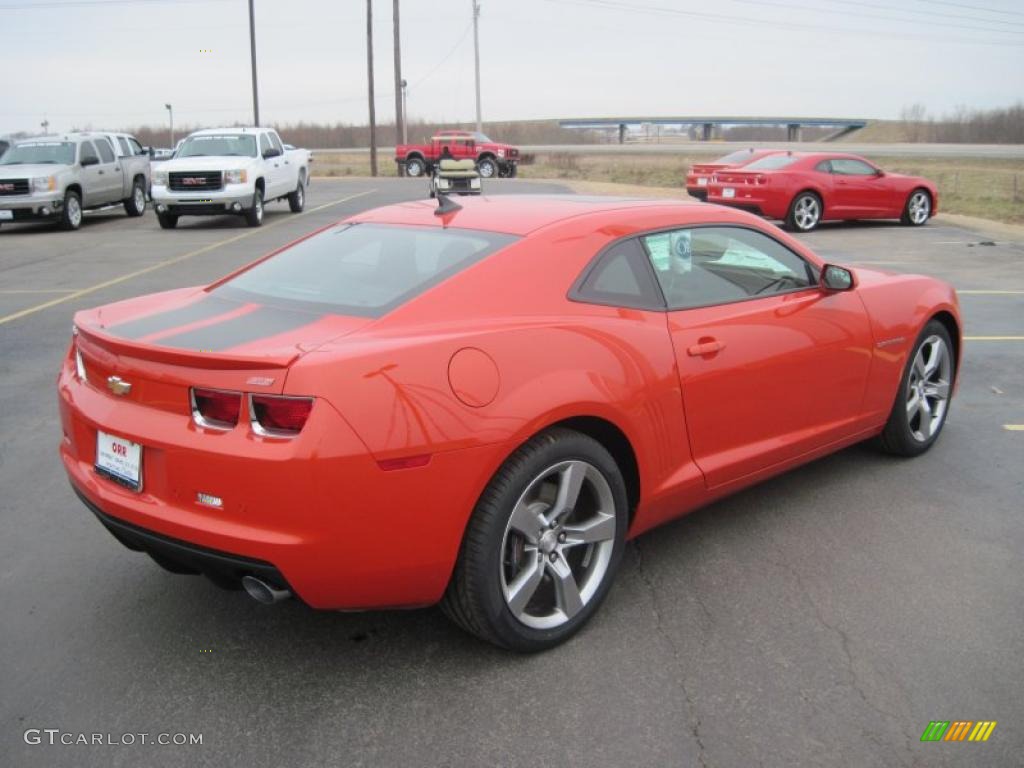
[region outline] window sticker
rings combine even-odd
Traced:
[[[691,232],[685,230],[670,233],[670,251],[672,258],[672,268],[675,273],[687,273],[691,271],[692,265]]]

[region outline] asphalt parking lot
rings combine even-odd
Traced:
[[[377,765],[400,766],[1018,766],[1024,744],[1024,473],[1024,431],[1006,428],[1024,423],[1024,242],[1008,242],[934,221],[918,231],[889,224],[830,225],[805,237],[821,254],[841,263],[927,273],[949,280],[960,290],[968,337],[962,379],[943,437],[928,455],[905,462],[856,446],[697,512],[631,543],[611,596],[589,627],[571,643],[541,656],[510,656],[462,634],[435,609],[382,613],[315,613],[292,600],[269,609],[199,578],[175,577],[115,541],[73,495],[57,457],[59,428],[54,380],[76,310],[146,293],[206,282],[325,223],[364,208],[423,196],[425,181],[379,180],[315,181],[303,216],[271,204],[263,228],[249,229],[236,219],[185,219],[176,231],[160,231],[153,213],[131,220],[116,212],[88,215],[78,234],[25,224],[0,228],[0,560],[0,724],[0,763],[12,766]],[[28,728],[94,733],[203,733],[202,746],[57,746],[25,744]],[[921,743],[920,736],[930,720],[995,720],[1000,723],[987,743]],[[520,181],[495,181],[495,191],[539,191],[558,187]]]

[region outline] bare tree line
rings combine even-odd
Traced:
[[[914,142],[958,143],[1024,143],[1024,101],[1010,107],[985,110],[977,110],[960,107],[953,114],[936,117],[928,114],[926,107],[922,104],[914,104],[906,107],[901,111],[900,122],[907,141]]]

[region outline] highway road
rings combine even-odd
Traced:
[[[527,145],[519,147],[522,153],[615,154],[634,155],[650,155],[667,154],[721,156],[738,149],[751,148],[772,148],[796,151],[814,151],[847,152],[878,157],[964,158],[989,159],[1024,159],[1024,145],[980,144],[886,143],[822,142],[766,142],[762,141],[744,142],[688,142],[670,143],[666,141],[661,143],[543,145]],[[313,149],[314,154],[368,154],[369,148]],[[378,147],[378,157],[390,160],[394,155],[394,147]]]

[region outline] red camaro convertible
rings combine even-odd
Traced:
[[[202,573],[269,603],[293,594],[315,609],[352,609],[440,605],[464,629],[507,648],[539,651],[566,639],[591,617],[608,591],[628,539],[733,491],[873,436],[888,451],[908,457],[928,450],[944,426],[960,360],[960,317],[954,289],[932,278],[826,265],[803,244],[749,213],[697,203],[565,197],[468,198],[461,209],[440,216],[428,200],[380,208],[319,231],[213,284],[150,295],[80,312],[58,383],[63,436],[59,452],[76,493],[118,539],[176,573]]]
[[[707,199],[707,187],[714,173],[721,170],[739,168],[768,155],[778,154],[781,150],[752,149],[737,150],[710,163],[698,163],[691,166],[685,178],[685,185],[689,195],[703,201]]]
[[[921,226],[938,211],[938,195],[936,185],[924,178],[886,172],[855,155],[831,153],[780,153],[761,158],[741,168],[716,172],[707,186],[707,201],[741,208],[770,218],[783,220],[790,231],[805,232],[814,229],[821,221],[867,219],[899,219],[904,225]]]

